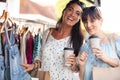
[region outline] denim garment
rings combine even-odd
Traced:
[[[2,37],[0,33],[0,55],[4,54],[3,53],[2,48]]]
[[[2,48],[1,39],[1,33],[0,36],[0,80],[4,80],[4,60]]]
[[[20,57],[18,49],[18,46],[16,45],[12,46],[11,45],[11,49],[9,49],[9,52],[10,56],[9,54],[10,64],[10,70],[11,80],[31,80],[31,78],[28,73],[24,73],[24,69],[21,65],[20,67],[21,60],[20,62]]]
[[[0,56],[0,80],[4,80],[4,57],[2,56]]]
[[[5,24],[5,30],[7,41],[5,45],[5,55],[8,55],[4,57],[7,57],[5,59],[5,63],[6,67],[4,68],[7,68],[10,64],[10,79],[8,74],[7,76],[9,79],[6,78],[5,80],[31,80],[31,78],[29,74],[24,72],[24,69],[21,65],[20,67],[21,61],[20,54],[19,51],[18,46],[19,45],[15,44],[14,45],[15,41],[14,35],[12,30],[10,36],[10,41],[9,39],[7,29]],[[8,63],[6,59],[9,59],[9,61]],[[6,71],[5,73],[7,73]],[[9,70],[8,71],[9,73]]]

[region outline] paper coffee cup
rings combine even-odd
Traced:
[[[73,55],[74,49],[72,48],[65,47],[64,50],[64,54],[65,66],[69,66],[68,67],[72,65],[70,64],[68,64],[67,61],[67,59],[72,53]]]
[[[91,48],[100,48],[100,38],[97,36],[93,35],[89,37],[90,44]]]

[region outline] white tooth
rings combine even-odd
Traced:
[[[70,18],[68,19],[72,20],[74,19]]]

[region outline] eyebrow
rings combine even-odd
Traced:
[[[73,10],[75,9],[71,6],[67,7],[70,8],[72,8]],[[77,12],[81,13],[81,10],[77,10]]]

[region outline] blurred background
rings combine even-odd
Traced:
[[[22,25],[25,23],[23,22],[36,23],[38,24],[41,23],[49,24],[49,27],[54,27],[56,22],[60,17],[63,9],[69,0],[0,0],[0,15],[2,15],[3,10],[7,10],[9,13],[10,17],[12,17],[15,19],[13,20],[19,21],[19,24]],[[119,4],[119,0],[79,0],[82,2],[86,4],[86,6],[90,6],[95,5],[100,7],[102,11],[104,20],[103,26],[103,30],[105,30],[107,32],[120,32],[119,30],[119,26],[120,20],[119,21],[120,16],[120,12],[119,9],[120,5]],[[46,29],[45,27],[44,31]],[[84,32],[84,27],[83,30]]]
[[[16,23],[17,28],[16,29],[17,34],[22,36],[23,38],[23,33],[25,36],[25,31],[27,32],[29,30],[33,37],[34,40],[36,36],[36,35],[41,34],[47,29],[51,27],[55,27],[55,25],[58,19],[61,17],[62,11],[63,10],[65,6],[70,0],[0,0],[0,23],[4,21],[1,20],[5,19],[6,15],[4,15],[4,11],[8,13],[7,17],[10,18],[11,22],[14,23],[12,22]],[[119,0],[79,0],[82,2],[86,5],[86,7],[95,5],[96,6],[100,7],[101,11],[102,11],[103,17],[104,20],[102,29],[107,33],[112,32],[112,33],[115,32],[119,34],[120,33],[119,26],[120,28],[119,22],[120,24],[120,15],[119,6],[120,8]],[[87,33],[82,23],[82,29],[84,33],[85,36],[87,36]],[[78,80],[79,79],[78,74],[76,75],[76,80]],[[1,32],[1,26],[0,28],[0,34]],[[23,45],[22,46],[23,48]]]

